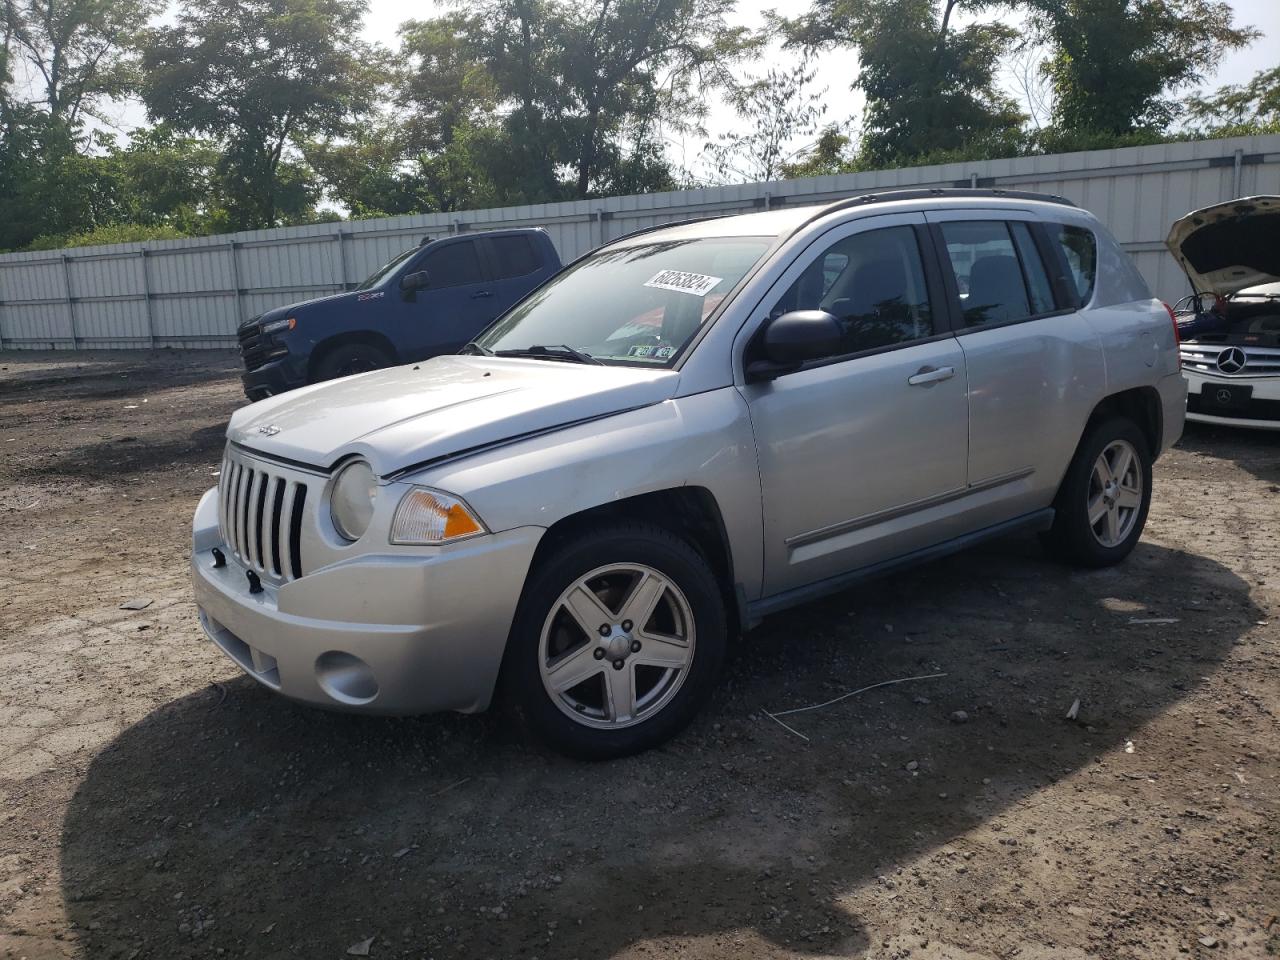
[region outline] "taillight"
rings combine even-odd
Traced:
[[[1180,333],[1175,312],[1171,306],[1166,302],[1161,301],[1168,314],[1172,324],[1175,341],[1175,351],[1177,355],[1177,360],[1178,370],[1181,371],[1181,359],[1180,346],[1181,342]]]

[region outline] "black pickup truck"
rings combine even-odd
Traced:
[[[242,377],[247,398],[255,401],[307,384],[457,351],[494,319],[561,269],[560,259],[545,230],[517,229],[451,236],[425,242],[391,260],[353,290],[273,309],[242,324],[237,331],[245,372]]]

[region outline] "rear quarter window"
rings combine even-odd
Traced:
[[[1080,306],[1086,304],[1092,299],[1096,284],[1097,264],[1097,241],[1092,231],[1080,226],[1046,222],[1045,226],[1051,238],[1061,251],[1068,267],[1068,278],[1079,297]]]

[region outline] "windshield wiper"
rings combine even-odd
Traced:
[[[535,345],[522,349],[512,349],[495,351],[494,355],[502,357],[522,357],[557,360],[586,364],[599,365],[605,365],[602,361],[588,354],[578,350],[566,344],[556,345]]]
[[[495,356],[494,352],[476,341],[471,341],[464,345],[459,351],[460,354],[465,354],[473,350],[483,356]]]

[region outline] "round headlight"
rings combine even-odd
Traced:
[[[335,478],[331,494],[331,516],[335,529],[345,540],[356,541],[367,531],[373,515],[377,488],[376,478],[369,464],[360,460],[355,460],[343,467]]]

